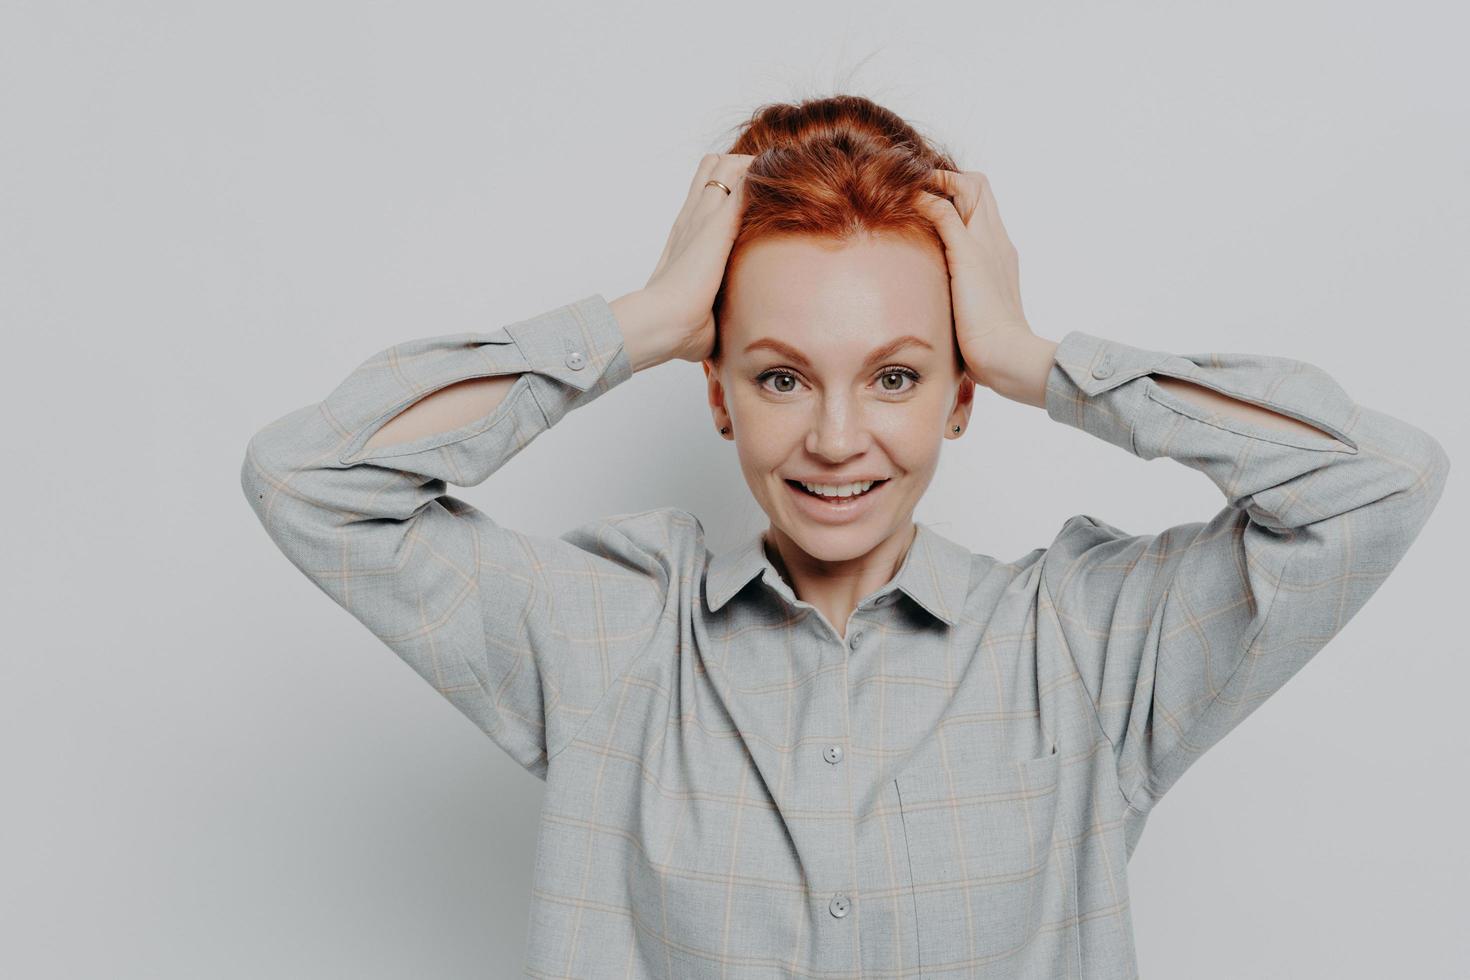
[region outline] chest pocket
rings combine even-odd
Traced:
[[[1056,812],[1059,759],[1054,744],[1044,756],[1012,760],[980,755],[969,749],[949,750],[947,757],[922,757],[895,777],[912,887],[912,907],[921,972],[973,968],[1014,954],[1029,943],[1040,928]]]

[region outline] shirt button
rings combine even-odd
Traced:
[[[586,362],[584,355],[580,352],[573,352],[568,354],[565,360],[566,365],[574,370],[580,370],[585,366]]]
[[[825,760],[833,765],[840,762],[843,756],[843,748],[839,745],[834,744],[826,747],[823,753]]]
[[[1110,376],[1113,372],[1113,367],[1109,357],[1106,355],[1092,370],[1093,377],[1100,379],[1104,379]]]
[[[829,910],[832,915],[839,918],[844,917],[849,911],[850,903],[847,896],[839,894],[833,897],[829,903]]]
[[[864,632],[858,631],[853,634],[850,640],[850,644],[853,649],[857,649],[861,644],[864,637]]]

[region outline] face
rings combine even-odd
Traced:
[[[940,246],[893,235],[870,235],[844,244],[796,236],[760,239],[743,249],[728,281],[725,315],[719,323],[721,363],[704,362],[716,426],[730,426],[745,479],[776,530],[820,563],[859,559],[900,536],[907,543],[915,507],[934,475],[944,438],[955,438],[954,425],[966,428],[974,391],[955,350],[947,269]],[[877,480],[867,492],[830,504],[802,489],[798,481],[839,485]]]

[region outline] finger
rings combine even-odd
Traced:
[[[686,232],[687,252],[696,252],[712,261],[727,261],[732,245],[738,234],[744,199],[745,173],[754,157],[749,155],[725,155],[712,173],[712,179],[719,180],[731,188],[729,195],[721,188],[712,185],[702,189],[702,195],[690,217]]]
[[[953,202],[947,198],[927,192],[922,192],[919,203],[920,208],[935,226],[941,237],[947,254],[964,255],[968,236],[966,227]]]
[[[693,217],[700,201],[704,198],[706,190],[719,188],[709,188],[705,185],[721,163],[722,155],[717,153],[708,153],[703,155],[697,165],[684,201],[673,222],[660,256],[655,266],[653,277],[657,277],[668,261],[676,243]]]
[[[956,172],[936,168],[933,173],[944,193],[953,199],[955,208],[962,221],[969,224],[979,203],[980,184],[976,178],[982,176],[975,172]]]
[[[1002,266],[1006,271],[1005,285],[1008,293],[1018,310],[1022,310],[1019,277],[1019,256],[1005,229],[992,188],[987,180],[983,190],[983,206],[987,221],[990,222],[991,232],[998,247],[998,252]]]
[[[717,178],[732,188],[728,196],[720,188],[710,188],[716,193],[709,204],[702,202],[694,218],[694,233],[702,239],[701,246],[719,253],[727,261],[733,244],[738,237],[745,208],[746,174],[753,157],[735,157],[737,163],[729,170],[717,170]]]
[[[935,193],[950,199],[957,211],[961,205],[958,199],[962,196],[959,184],[959,173],[952,171],[936,168],[931,171],[932,180],[937,189]]]
[[[937,195],[931,192],[922,192],[918,203],[921,210],[941,232],[948,230],[957,220],[962,222],[954,204],[949,198]]]
[[[991,229],[1005,242],[1010,245],[1010,240],[1005,233],[1005,223],[1001,221],[1001,213],[1000,204],[995,203],[995,190],[991,186],[990,178],[985,178],[980,186],[980,206],[985,212],[985,218],[991,225]]]
[[[951,171],[935,170],[938,176],[957,191],[956,207],[968,227],[974,229],[981,225],[986,231],[978,237],[998,242],[1002,253],[1013,253],[1014,249],[1000,216],[992,185],[987,175],[979,171],[967,171],[957,174]],[[974,207],[969,207],[969,194],[973,194]]]
[[[676,225],[685,220],[692,215],[708,189],[707,182],[715,173],[722,161],[722,154],[708,153],[701,158],[691,181],[685,201],[675,221]]]
[[[744,177],[745,173],[754,157],[746,154],[726,154],[721,156],[701,190],[701,195],[696,202],[693,214],[696,219],[700,219],[733,203]],[[728,194],[723,188],[707,183],[711,179],[718,180],[731,190]]]
[[[966,172],[965,176],[974,196],[974,210],[966,216],[966,223],[972,227],[979,223],[983,222],[987,224],[993,229],[993,216],[990,210],[991,200],[989,179],[982,171]]]
[[[753,156],[748,156],[731,184],[732,192],[729,198],[727,216],[724,232],[731,244],[737,238],[745,208],[747,176]]]
[[[721,154],[715,153],[708,153],[703,155],[697,167],[689,188],[689,196],[694,199],[699,196],[700,189],[719,164],[721,159]]]
[[[727,165],[727,156],[716,153],[708,153],[702,157],[691,182],[685,202],[675,220],[676,229],[684,226],[697,212],[702,202],[708,199],[711,190],[724,194],[717,188],[710,186],[707,182],[712,178],[719,179],[716,175],[720,168]]]
[[[1019,281],[1018,254],[1005,229],[989,177],[976,173],[979,191],[978,220],[984,222],[994,251],[1007,271],[1007,288],[1013,299],[1019,304]]]

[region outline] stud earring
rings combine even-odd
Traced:
[[[730,428],[726,427],[721,427],[719,431],[722,434],[728,434]]]
[[[961,427],[959,425],[955,425],[954,427],[953,425],[953,431],[957,433],[961,431]]]

